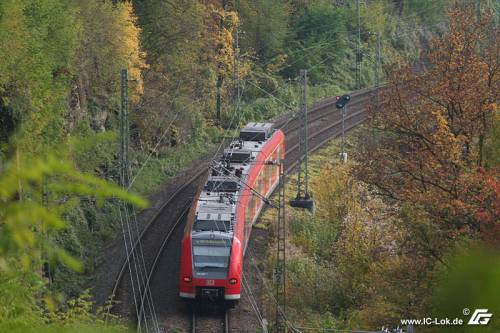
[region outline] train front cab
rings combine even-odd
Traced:
[[[240,273],[238,269],[241,265],[240,259],[242,255],[230,257],[233,253],[241,252],[241,244],[237,238],[233,239],[230,233],[214,231],[203,231],[194,233],[191,237],[185,238],[183,242],[183,259],[192,258],[192,262],[185,260],[181,260],[181,273],[180,296],[188,299],[203,298],[201,299],[236,301],[240,299]],[[214,221],[214,223],[219,223],[222,221]],[[190,244],[184,243],[190,240]]]

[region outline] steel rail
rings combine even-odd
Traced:
[[[141,299],[139,316],[138,320],[140,323],[144,310],[144,302],[149,290],[150,282],[155,272],[160,258],[163,252],[165,247],[170,239],[171,236],[184,219],[189,211],[191,201],[189,200],[185,202],[185,203],[181,213],[165,237],[158,251],[152,264],[151,270],[149,271],[146,282],[143,294],[141,295]]]
[[[229,323],[230,323],[229,316],[229,310],[228,308],[224,308],[224,317],[223,321],[222,330],[224,333],[228,333],[230,332],[230,328]],[[196,333],[198,328],[197,325],[198,319],[197,321],[196,313],[196,309],[193,308],[191,314],[191,333]],[[218,321],[221,319],[219,318],[213,318],[214,321]],[[217,326],[217,324],[214,325]]]
[[[308,125],[324,117],[328,116],[328,112],[331,112],[331,107],[336,103],[336,99],[332,98],[328,98],[313,105],[313,106],[309,111],[310,118],[308,120]],[[366,89],[366,90],[354,92],[351,96],[351,99],[358,96],[362,96],[360,98],[354,99],[350,105],[350,107],[357,106],[364,103],[371,97],[369,93],[373,93],[377,91],[376,89]],[[300,123],[290,129],[291,130],[295,130],[302,126]],[[298,119],[298,112],[295,112],[294,119]]]

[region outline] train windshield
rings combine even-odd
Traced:
[[[230,240],[226,239],[193,239],[193,263],[196,277],[203,278],[212,278],[219,279],[226,278],[229,263],[231,244]]]
[[[206,184],[204,189],[206,190],[204,191],[215,192],[234,192],[238,191],[238,183],[233,181],[227,181],[209,180]]]

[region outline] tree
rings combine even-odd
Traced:
[[[234,11],[230,11],[228,7],[227,1],[223,0],[219,7],[215,4],[208,4],[206,8],[206,15],[204,20],[206,31],[203,35],[204,45],[201,49],[205,51],[202,57],[208,64],[213,64],[216,77],[216,81],[215,85],[216,89],[216,113],[215,117],[218,123],[221,124],[222,115],[223,89],[227,79],[232,77],[234,73],[234,40],[233,31],[238,28],[239,20],[237,15]]]
[[[58,1],[54,0],[42,1],[27,0],[15,1],[8,0],[0,2],[0,44],[3,46],[0,51],[0,111],[2,115],[2,122],[9,125],[1,129],[7,131],[7,135],[2,135],[5,141],[14,128],[18,130],[15,137],[19,148],[33,153],[41,151],[44,146],[50,146],[63,139],[66,98],[69,91],[68,83],[71,79],[71,68],[78,39],[79,25],[74,8],[69,1]]]
[[[255,1],[242,1],[235,6],[241,18],[244,34],[241,39],[242,51],[257,56],[257,63],[265,64],[282,54],[284,44],[288,31],[288,24],[290,12],[290,8],[286,1],[260,0]]]
[[[376,144],[367,146],[360,156],[363,163],[357,171],[358,176],[376,187],[381,193],[394,200],[423,209],[440,228],[452,239],[462,233],[473,233],[479,230],[479,223],[475,213],[487,208],[492,200],[493,192],[487,184],[487,177],[479,171],[484,164],[484,139],[490,130],[493,111],[499,97],[499,60],[497,51],[499,31],[491,22],[490,16],[485,15],[478,23],[471,7],[463,9],[455,8],[449,11],[449,31],[444,35],[433,40],[431,50],[424,58],[421,66],[413,67],[408,65],[389,73],[389,85],[382,95],[381,111],[372,110],[369,122],[374,131],[370,133],[370,141],[376,139]]]
[[[136,19],[132,6],[129,2],[118,2],[90,0],[91,1],[78,1],[81,24],[81,38],[75,63],[76,89],[75,100],[70,117],[70,131],[83,118],[88,120],[96,131],[103,131],[110,126],[107,120],[112,112],[116,112],[119,108],[120,99],[120,70],[124,68],[128,69],[130,82],[129,99],[132,105],[136,105],[143,91],[142,70],[146,68],[144,52],[141,51],[139,39],[140,30],[136,24]]]
[[[315,84],[323,80],[328,81],[333,79],[331,74],[334,68],[338,66],[340,58],[346,54],[346,49],[349,49],[348,40],[344,32],[346,21],[346,16],[341,9],[334,7],[329,1],[318,1],[296,7],[290,20],[293,22],[286,44],[286,52],[288,60],[281,73],[286,77],[295,77],[300,69],[308,69],[311,82]]]
[[[141,115],[133,118],[133,122],[138,131],[137,142],[143,150],[148,150],[155,146],[163,134],[166,127],[172,124],[178,128],[183,133],[182,140],[188,140],[193,130],[195,118],[203,111],[208,117],[215,107],[214,96],[215,75],[208,63],[204,63],[201,51],[203,42],[205,6],[196,0],[183,1],[181,5],[173,1],[165,1],[155,0],[151,1],[139,0],[134,0],[133,4],[138,17],[138,24],[141,28],[141,44],[147,53],[147,62],[150,68],[144,72],[144,94],[137,106],[137,114]]]

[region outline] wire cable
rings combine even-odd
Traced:
[[[185,110],[190,106],[194,105],[200,101],[200,99],[197,99],[191,103],[181,108],[179,108],[171,121],[165,130],[153,149],[149,154],[146,159],[132,179],[127,189],[129,191],[137,178],[149,161],[152,156],[157,150],[159,146],[163,140],[166,136],[171,126],[177,118],[179,116],[180,112]]]
[[[139,239],[138,243],[139,251],[142,267],[144,271],[144,276],[142,280],[143,286],[143,291],[141,294],[141,298],[139,312],[139,318],[138,322],[141,322],[142,315],[144,315],[144,319],[146,322],[146,313],[144,313],[144,308],[143,299],[145,299],[152,317],[154,326],[157,333],[161,332],[160,331],[158,320],[154,303],[151,290],[147,280],[148,272],[146,266],[146,262],[144,257],[144,253],[140,236],[139,227],[137,219],[137,214],[134,207],[132,207],[132,214],[134,221],[136,235],[137,239]]]

